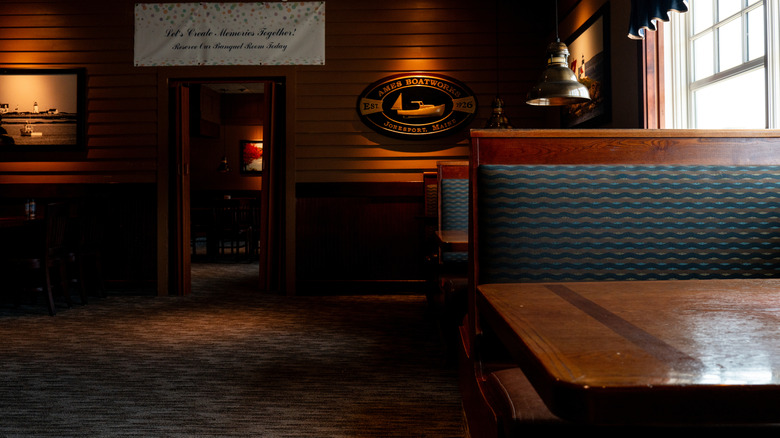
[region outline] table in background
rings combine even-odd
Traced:
[[[9,228],[23,226],[30,223],[35,219],[30,219],[25,216],[5,216],[0,218],[0,228]]]
[[[239,248],[243,248],[248,256],[255,255],[259,246],[255,240],[258,235],[260,224],[259,204],[256,198],[227,198],[215,200],[199,205],[191,207],[191,237],[193,254],[196,254],[197,239],[202,238],[206,240],[206,252],[208,257],[214,257],[226,250],[231,254],[239,252]]]
[[[44,223],[43,218],[39,216],[35,218],[29,218],[25,216],[2,216],[0,219],[0,248],[5,251],[15,245],[24,244],[26,240],[36,235],[42,237]]]

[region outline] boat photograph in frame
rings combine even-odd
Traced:
[[[570,54],[568,60],[570,67],[579,81],[587,87],[591,98],[589,102],[567,106],[562,110],[562,127],[567,128],[577,127],[584,128],[593,128],[609,121],[611,117],[610,60],[609,51],[609,17],[608,13],[609,3],[603,6],[566,41]]]
[[[85,106],[85,80],[86,74],[84,69],[0,69],[0,129],[1,140],[0,151],[33,152],[79,151],[84,148]]]

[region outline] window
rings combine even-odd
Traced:
[[[665,126],[672,128],[722,129],[742,128],[751,129],[780,128],[780,77],[780,54],[780,0],[689,0],[689,11],[682,14],[673,14],[664,34],[665,98]]]

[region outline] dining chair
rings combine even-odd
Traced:
[[[218,237],[220,254],[225,254],[227,250],[231,254],[237,251],[239,247],[235,231],[236,221],[236,211],[239,204],[238,200],[228,199],[220,201],[216,214],[216,230]]]
[[[205,241],[206,251],[206,255],[210,256],[214,254],[212,246],[215,238],[215,228],[217,224],[217,214],[216,209],[209,206],[203,206],[193,206],[190,211],[191,223],[190,229],[191,231],[191,244],[192,256],[197,256],[199,247],[201,246],[201,242]]]
[[[79,291],[81,304],[87,304],[90,290],[94,290],[94,294],[100,297],[105,296],[105,292],[102,265],[102,253],[101,248],[104,236],[102,223],[100,219],[98,209],[90,206],[87,202],[80,202],[74,210],[68,220],[67,249],[66,248],[67,274],[69,283]]]
[[[253,211],[251,202],[243,199],[224,199],[217,210],[217,232],[219,235],[219,243],[220,253],[224,254],[228,249],[230,254],[240,255],[242,248],[247,257],[251,256],[257,246],[253,241],[255,234]]]
[[[457,330],[466,312],[467,271],[468,251],[454,250],[443,244],[438,249],[438,287],[432,300],[435,304],[435,311],[440,331],[444,340],[448,356],[453,360],[457,347]],[[438,228],[439,232],[452,231],[468,231],[468,196],[469,183],[468,174],[469,162],[462,161],[437,161],[437,204]]]
[[[56,312],[54,297],[56,285],[67,304],[72,305],[68,292],[66,269],[67,255],[65,243],[65,236],[69,212],[67,203],[48,203],[45,208],[43,214],[43,219],[25,221],[20,232],[12,242],[7,243],[9,248],[3,255],[3,266],[7,268],[11,288],[18,294],[26,294],[33,297],[37,292],[43,292],[46,298],[49,314],[54,316]]]

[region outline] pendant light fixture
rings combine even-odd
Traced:
[[[226,156],[223,156],[218,166],[217,171],[221,173],[228,173],[230,170],[227,160]]]
[[[217,171],[220,173],[226,173],[230,172],[230,170],[227,159],[226,152],[227,152],[226,145],[225,134],[226,136],[225,130],[220,127],[220,132],[221,140],[223,148],[223,156],[218,166]]]
[[[492,112],[486,124],[485,128],[490,129],[513,129],[513,127],[507,116],[503,113],[503,100],[497,95],[492,104]]]
[[[499,73],[499,4],[501,0],[496,0],[495,23],[495,34],[496,66],[496,96],[492,103],[492,111],[491,115],[487,121],[485,128],[490,129],[512,129],[513,127],[510,121],[504,112],[503,101],[499,95],[499,86],[500,82]]]
[[[547,48],[547,66],[542,75],[539,82],[528,92],[526,104],[540,106],[556,106],[576,104],[590,101],[590,96],[586,87],[577,80],[573,72],[568,65],[569,52],[567,45],[561,42],[558,33],[558,4],[555,0],[555,25],[556,41],[549,44]]]

